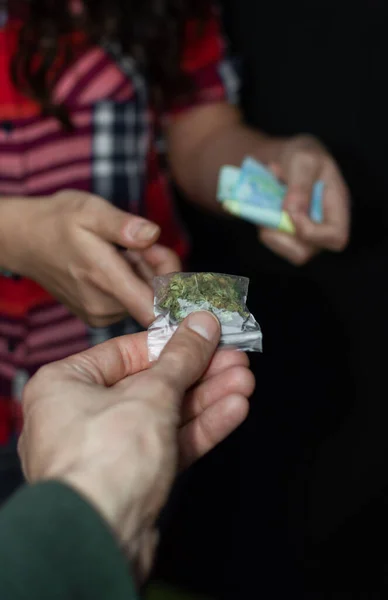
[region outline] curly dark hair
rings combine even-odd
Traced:
[[[71,34],[81,31],[86,34],[88,44],[99,43],[105,40],[119,42],[124,52],[134,57],[147,78],[153,103],[160,107],[173,97],[188,92],[189,85],[180,68],[184,39],[185,25],[190,18],[198,22],[199,29],[211,12],[211,0],[79,0],[82,10],[78,13],[71,9],[71,0],[29,0],[28,5],[28,14],[21,31],[20,42],[12,63],[12,74],[14,82],[21,91],[39,102],[44,114],[56,116],[65,126],[71,126],[67,114],[66,107],[55,105],[52,100],[52,92],[55,81],[53,74],[58,56],[68,64],[75,55]]]

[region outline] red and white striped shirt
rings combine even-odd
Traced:
[[[10,62],[18,42],[21,21],[10,18],[0,26],[0,195],[11,203],[13,196],[35,196],[50,195],[62,189],[76,189],[100,195],[124,210],[143,215],[159,224],[162,230],[161,242],[184,256],[187,249],[186,239],[174,213],[168,180],[162,167],[157,142],[158,120],[150,109],[147,98],[147,85],[131,58],[109,49],[81,44],[72,65],[64,67],[58,78],[54,93],[56,101],[65,103],[75,129],[70,132],[65,132],[57,120],[42,115],[38,105],[24,97],[13,87],[10,75]],[[113,336],[133,331],[133,321],[129,320],[109,328],[97,330],[89,329],[33,281],[0,274],[0,444],[6,444],[17,428],[20,420],[19,401],[24,384],[42,364],[63,358]],[[213,18],[208,24],[200,41],[194,43],[188,27],[188,40],[183,67],[193,79],[195,89],[191,105],[228,99],[228,94],[235,91],[233,72],[224,55],[224,46],[217,19]],[[171,106],[172,112],[186,110],[189,106]]]

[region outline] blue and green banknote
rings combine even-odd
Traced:
[[[219,178],[217,196],[226,211],[232,214],[255,224],[277,229],[292,234],[296,232],[293,223],[287,212],[283,210],[283,204],[288,188],[280,182],[269,169],[251,157],[247,157],[243,162],[240,168],[229,166],[225,166],[221,169]],[[324,185],[323,181],[317,181],[313,188],[310,209],[310,216],[313,221],[319,223],[323,222],[323,199]]]

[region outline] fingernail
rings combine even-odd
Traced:
[[[149,241],[157,237],[160,232],[160,228],[158,225],[145,221],[141,221],[129,227],[129,233],[132,238],[138,241]]]
[[[188,318],[186,322],[187,327],[209,341],[211,341],[219,335],[220,329],[220,325],[218,320],[212,313],[208,312],[198,312],[196,313],[192,313]]]

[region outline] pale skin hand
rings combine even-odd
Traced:
[[[259,239],[273,251],[297,266],[307,263],[318,253],[323,250],[341,252],[346,248],[349,239],[350,219],[350,206],[348,189],[336,163],[319,141],[310,136],[298,136],[288,140],[275,142],[273,157],[270,166],[275,175],[287,184],[288,190],[283,209],[290,214],[296,229],[296,235],[292,236],[272,229],[259,228]],[[319,180],[325,183],[323,202],[323,224],[313,223],[309,217],[310,204],[314,183]]]
[[[163,353],[159,361],[149,366],[146,333],[115,339],[68,359],[45,367],[27,384],[23,399],[24,429],[18,446],[25,475],[30,483],[51,479],[67,483],[84,495],[101,513],[113,529],[121,546],[135,566],[141,580],[150,568],[157,539],[155,524],[158,515],[166,500],[178,467],[186,467],[210,450],[234,430],[246,417],[248,410],[248,398],[254,390],[254,379],[249,369],[246,355],[232,351],[214,353],[220,337],[219,323],[209,313],[194,313],[183,323]]]
[[[176,182],[191,200],[211,210],[220,211],[220,205],[216,200],[216,188],[220,168],[227,164],[239,166],[246,155],[251,155],[272,168],[275,174],[290,187],[285,202],[285,209],[290,212],[296,228],[296,236],[291,236],[272,229],[259,228],[259,239],[273,251],[295,265],[304,265],[322,250],[339,252],[345,249],[349,238],[350,216],[349,193],[339,169],[334,160],[318,140],[311,136],[302,135],[291,138],[274,138],[248,127],[241,122],[241,116],[236,109],[223,102],[199,107],[185,113],[171,122],[167,132],[170,163]],[[312,187],[317,180],[325,181],[324,206],[324,222],[320,225],[312,222],[308,216]]]
[[[9,238],[8,254],[12,257],[11,267],[20,274],[35,280],[85,322],[96,327],[102,327],[121,320],[130,314],[144,326],[148,326],[153,320],[153,307],[152,276],[180,270],[180,261],[173,251],[156,243],[160,233],[158,226],[142,218],[123,212],[99,197],[79,191],[70,190],[61,192],[50,197],[13,201],[16,208],[19,203],[24,215],[24,227],[20,221],[20,212],[8,218],[17,227],[18,235],[14,232]],[[126,255],[118,251],[115,245],[130,250]]]

